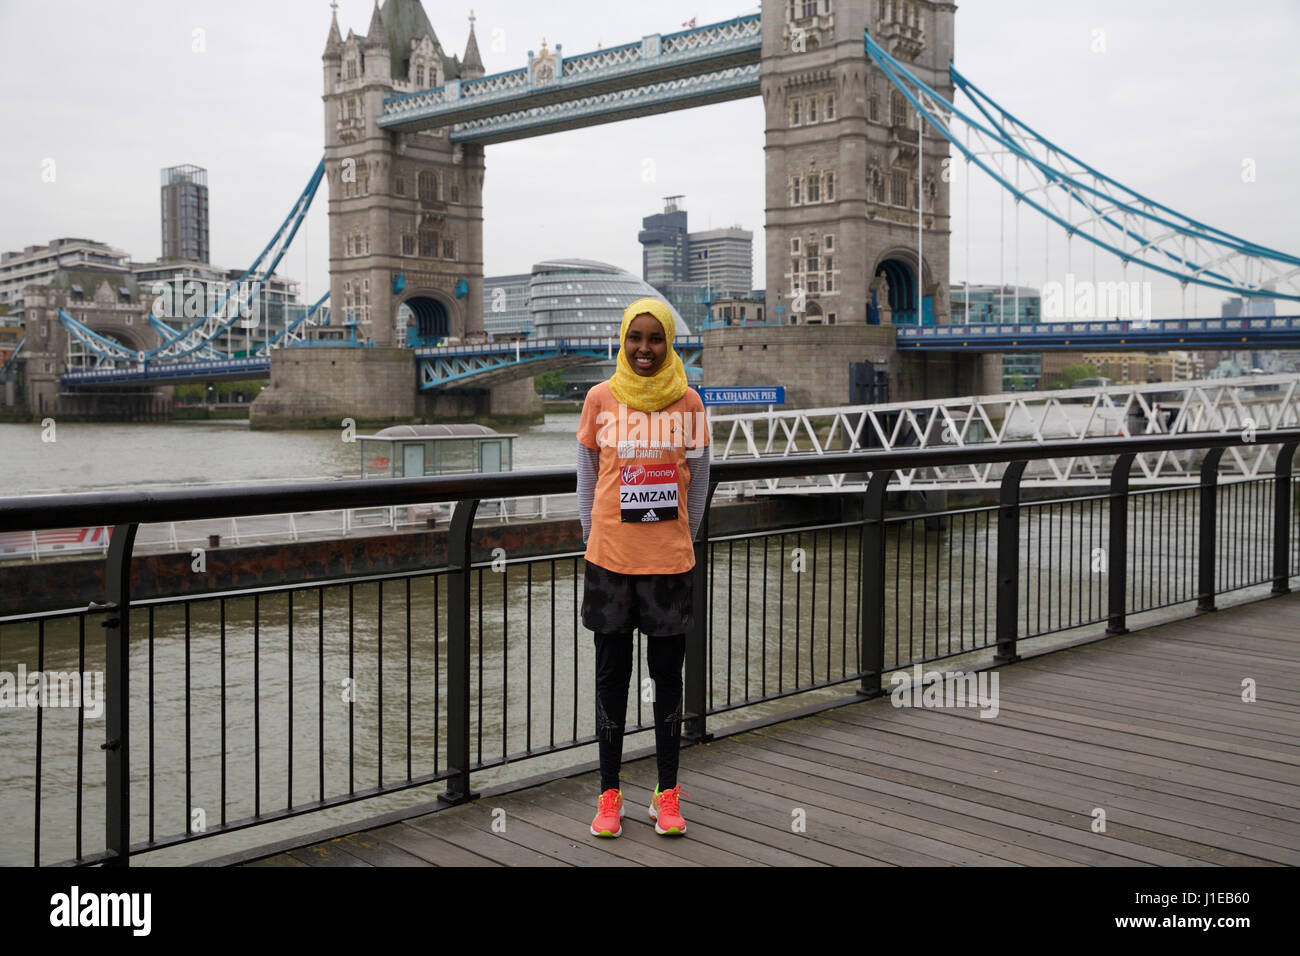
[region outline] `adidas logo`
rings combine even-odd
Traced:
[[[641,520],[642,522],[651,521],[656,521],[660,520],[652,508],[645,514]]]

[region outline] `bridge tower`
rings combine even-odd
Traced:
[[[420,0],[385,0],[374,5],[366,34],[341,34],[335,9],[322,58],[326,173],[328,188],[331,326],[317,331],[317,338],[354,336],[374,349],[302,349],[272,353],[271,385],[251,407],[254,427],[334,422],[342,415],[373,422],[439,417],[537,416],[541,407],[529,377],[490,389],[429,397],[418,394],[415,362],[409,349],[482,330],[484,153],[481,144],[451,144],[447,128],[391,132],[376,125],[386,99],[419,92],[485,74],[470,16],[470,33],[463,59],[444,50]]]
[[[925,322],[949,322],[949,188],[945,176],[946,140],[927,129],[918,136],[917,113],[864,53],[865,30],[939,93],[953,96],[947,70],[954,53],[955,4],[949,0],[768,0],[762,5],[762,96],[765,110],[766,312],[785,327],[706,333],[704,367],[708,384],[747,384],[756,379],[743,346],[776,348],[762,357],[786,388],[788,403],[797,406],[841,405],[850,399],[850,361],[868,361],[889,374],[891,399],[953,394],[978,387],[978,362],[903,358],[896,354],[893,324],[915,324],[919,281]]]
[[[453,80],[483,74],[472,27],[464,63],[444,50],[419,0],[386,0],[381,8],[376,2],[366,34],[341,37],[335,13],[324,52],[325,155],[329,192],[330,259],[332,315],[355,323],[357,338],[381,347],[404,346],[481,329],[483,147],[452,145],[445,129],[390,133],[376,126],[385,99],[436,87]]]
[[[949,188],[942,172],[948,144],[938,134],[922,136],[919,165],[917,112],[863,53],[864,29],[940,93],[952,96],[948,67],[953,55],[955,4],[946,0],[783,0],[764,4],[761,90],[766,114],[766,258],[769,312],[795,324],[915,324],[918,280],[926,299],[927,320],[948,321]],[[923,260],[918,271],[918,230]]]

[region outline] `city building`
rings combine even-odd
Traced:
[[[764,290],[755,290],[748,295],[713,299],[709,306],[710,325],[721,325],[728,326],[737,325],[760,324],[765,323],[765,297]]]
[[[1253,317],[1271,317],[1276,315],[1276,300],[1271,298],[1243,297],[1236,297],[1225,300],[1221,306],[1221,317],[1226,318]]]
[[[1164,352],[1112,352],[1084,353],[1081,358],[1083,363],[1094,367],[1099,375],[1111,379],[1116,385],[1142,384],[1150,382],[1164,382],[1187,381],[1203,377],[1204,365],[1193,354],[1184,351]]]
[[[670,283],[685,282],[688,277],[688,236],[686,211],[680,208],[679,202],[683,197],[678,195],[665,197],[665,207],[663,212],[643,218],[638,240],[643,245],[643,279],[655,288],[661,288]]]
[[[530,336],[533,332],[533,327],[529,295],[532,273],[485,277],[483,293],[484,329],[492,339],[508,339]]]
[[[688,260],[687,281],[706,284],[710,290],[710,298],[746,293],[753,288],[753,233],[738,226],[728,228],[688,233]]]
[[[1041,295],[1038,289],[995,284],[952,284],[949,288],[953,324],[982,323],[1003,324],[1041,322]],[[1012,353],[1003,355],[1003,391],[1036,391],[1044,375],[1042,353]],[[969,292],[969,309],[966,301]]]
[[[206,169],[191,165],[184,165],[162,169],[161,177],[161,259],[166,260],[186,259],[201,263],[209,262],[209,200]]]
[[[42,246],[30,245],[22,250],[0,253],[0,305],[8,309],[2,320],[4,324],[19,325],[23,323],[23,289],[29,285],[47,285],[62,270],[76,270],[85,273],[125,276],[130,274],[130,257],[126,252],[94,240],[79,238],[57,238]]]
[[[225,269],[197,263],[160,261],[152,263],[132,263],[132,272],[140,286],[148,312],[178,331],[188,328],[198,319],[224,306],[228,314],[236,311],[260,276],[255,273],[245,278],[243,269]],[[246,310],[239,308],[241,314],[214,344],[217,350],[238,356],[257,348],[284,328],[286,321],[292,321],[305,307],[300,301],[300,285],[295,280],[274,276],[263,281],[257,295],[255,313],[251,303]],[[224,297],[228,294],[234,300],[229,302]]]
[[[643,247],[643,279],[692,322],[698,326],[708,323],[710,302],[722,298],[748,295],[752,289],[753,273],[753,233],[738,226],[692,233],[688,231],[688,214],[682,207],[682,195],[665,197],[664,212],[643,218],[638,238]]]
[[[529,275],[526,292],[521,286],[520,276],[487,277],[484,281],[484,320],[491,321],[494,297],[505,304],[504,312],[497,312],[496,338],[509,337],[531,328],[533,336],[540,338],[601,337],[616,341],[626,307],[642,297],[663,298],[657,290],[630,272],[602,262],[580,259],[556,259],[537,263]],[[562,370],[567,395],[581,395],[592,385],[610,377],[614,370],[614,360]],[[670,304],[678,335],[691,334],[696,328]]]
[[[673,307],[675,311],[683,316],[691,327],[698,329],[708,324],[710,291],[704,282],[674,282],[655,287],[654,294],[663,299]]]

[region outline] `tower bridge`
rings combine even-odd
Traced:
[[[786,384],[789,405],[807,407],[837,406],[850,392],[850,363],[865,361],[889,380],[891,399],[905,401],[999,392],[1001,353],[1062,348],[1281,347],[1300,344],[1297,319],[1084,321],[1023,326],[954,326],[949,298],[950,178],[940,164],[987,176],[1059,232],[1129,265],[1174,278],[1183,286],[1300,303],[1300,259],[1198,221],[1125,187],[1015,117],[954,66],[954,4],[945,0],[808,0],[764,5],[762,12],[575,54],[543,44],[514,69],[487,75],[472,24],[463,55],[444,48],[420,0],[388,0],[375,6],[365,33],[343,32],[333,13],[323,54],[325,156],[249,275],[272,275],[322,181],[329,185],[331,327],[317,306],[253,355],[233,355],[221,344],[230,324],[221,309],[178,329],[154,316],[113,317],[121,302],[74,303],[56,290],[31,298],[25,353],[28,388],[55,407],[81,389],[112,384],[125,389],[220,374],[241,358],[270,374],[270,386],[252,405],[253,424],[283,424],[302,419],[536,414],[539,404],[528,380],[540,371],[582,363],[602,346],[548,341],[429,351],[437,342],[482,334],[484,148],[495,143],[752,96],[761,97],[764,113],[766,310],[778,324],[704,330],[688,352],[707,384],[742,384],[756,372]]]

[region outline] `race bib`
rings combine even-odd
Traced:
[[[678,497],[677,466],[674,462],[648,465],[625,465],[620,468],[620,513],[622,522],[648,522],[666,520],[676,520],[678,516]]]

